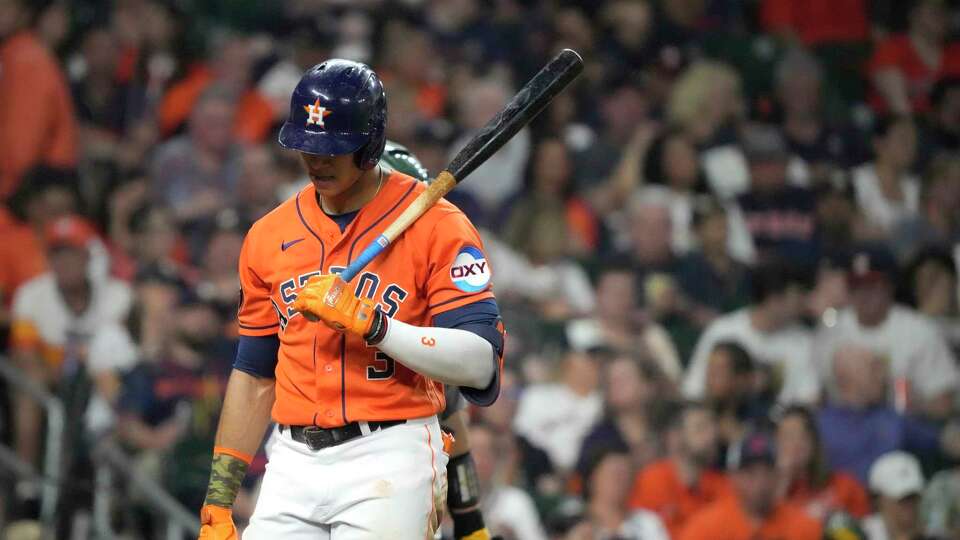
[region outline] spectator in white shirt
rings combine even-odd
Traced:
[[[834,325],[823,329],[816,338],[815,357],[822,362],[821,371],[830,392],[834,391],[830,377],[832,372],[831,361],[837,349],[846,344],[854,344],[868,348],[889,363],[889,371],[893,382],[895,405],[901,412],[921,413],[934,418],[945,418],[953,410],[953,401],[960,378],[955,358],[934,322],[911,308],[894,303],[893,284],[896,280],[896,263],[891,253],[882,246],[866,245],[855,251],[848,270],[851,307],[841,310]]]
[[[852,178],[857,203],[868,224],[882,234],[889,232],[900,222],[918,213],[920,200],[920,181],[908,171],[916,156],[916,130],[910,117],[881,117],[874,126],[873,135],[874,161],[853,169]]]
[[[52,387],[62,380],[88,373],[87,358],[90,338],[96,330],[112,322],[122,321],[130,310],[132,293],[125,283],[106,277],[96,269],[96,252],[103,248],[91,224],[79,216],[69,215],[53,220],[44,232],[50,271],[27,282],[18,289],[13,300],[10,346],[14,362],[39,384]],[[15,442],[18,454],[27,462],[33,462],[39,454],[42,414],[37,405],[25,396],[18,395],[15,402]]]
[[[751,305],[715,319],[701,336],[694,351],[682,388],[685,397],[699,400],[705,398],[706,378],[710,354],[718,343],[728,341],[739,343],[759,365],[769,365],[779,385],[778,401],[782,403],[813,403],[819,398],[820,388],[816,370],[811,357],[812,336],[798,321],[804,309],[806,295],[804,281],[799,272],[777,261],[767,261],[756,269],[751,281]]]
[[[555,468],[561,471],[570,471],[574,465],[583,440],[602,415],[603,399],[598,389],[599,381],[599,362],[586,353],[570,351],[564,360],[560,382],[535,384],[528,386],[521,396],[514,422],[514,431],[534,446],[546,452]]]

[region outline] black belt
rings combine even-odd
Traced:
[[[359,422],[353,422],[342,426],[331,428],[324,428],[317,426],[298,426],[278,425],[281,433],[286,429],[290,429],[291,439],[303,443],[315,451],[338,445],[359,437],[363,435]],[[406,423],[406,420],[394,420],[390,421],[367,422],[369,429],[373,432]]]

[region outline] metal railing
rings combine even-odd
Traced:
[[[107,438],[97,444],[93,457],[94,464],[93,527],[98,538],[113,538],[117,536],[111,527],[110,519],[115,477],[119,476],[133,490],[144,495],[144,499],[150,501],[151,508],[165,519],[164,537],[168,540],[183,540],[187,535],[196,537],[200,526],[198,517],[183,506],[152,478],[138,468],[134,462],[113,439]],[[0,468],[11,471],[17,478],[34,482],[40,485],[40,522],[48,537],[56,529],[57,511],[63,479],[64,428],[66,424],[65,409],[62,400],[31,379],[5,357],[0,356],[0,377],[6,380],[11,389],[21,391],[43,407],[46,413],[46,440],[42,471],[36,471],[32,465],[23,461],[12,449],[0,444]]]
[[[196,537],[199,532],[200,525],[198,517],[183,506],[149,476],[143,472],[117,443],[111,439],[106,439],[99,444],[94,454],[95,468],[95,489],[93,514],[94,518],[94,526],[100,538],[111,538],[115,536],[110,523],[110,512],[114,473],[118,472],[127,483],[130,491],[139,493],[149,500],[154,510],[159,511],[166,519],[164,532],[166,540],[182,540],[188,535]]]
[[[7,357],[0,357],[0,377],[7,381],[11,388],[23,392],[44,409],[46,414],[46,443],[43,460],[42,477],[34,476],[41,482],[40,495],[40,521],[47,530],[52,530],[57,518],[57,506],[60,493],[60,482],[62,475],[62,444],[65,422],[65,409],[60,400],[18,368]],[[8,457],[17,457],[11,452],[5,452]],[[22,473],[24,468],[20,467]]]

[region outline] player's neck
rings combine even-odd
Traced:
[[[379,191],[384,177],[382,170],[379,165],[371,169],[362,172],[359,179],[343,192],[333,196],[321,196],[317,193],[317,201],[323,211],[331,215],[337,215],[352,212],[358,210],[373,199]]]

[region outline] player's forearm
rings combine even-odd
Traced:
[[[488,341],[469,331],[450,328],[428,327],[419,327],[391,319],[389,319],[386,334],[377,345],[379,349],[407,367],[430,378],[447,384],[482,389],[487,387],[491,381],[495,370],[495,355],[493,347]]]
[[[229,379],[215,441],[216,446],[231,448],[247,454],[252,454],[256,452],[262,440],[269,421],[274,399],[275,379],[260,378],[235,369]]]
[[[215,449],[209,484],[205,503],[229,508],[233,504],[251,458],[256,453],[270,419],[270,414],[274,399],[275,380],[271,379],[259,378],[238,370],[233,370],[228,384],[215,442]]]

